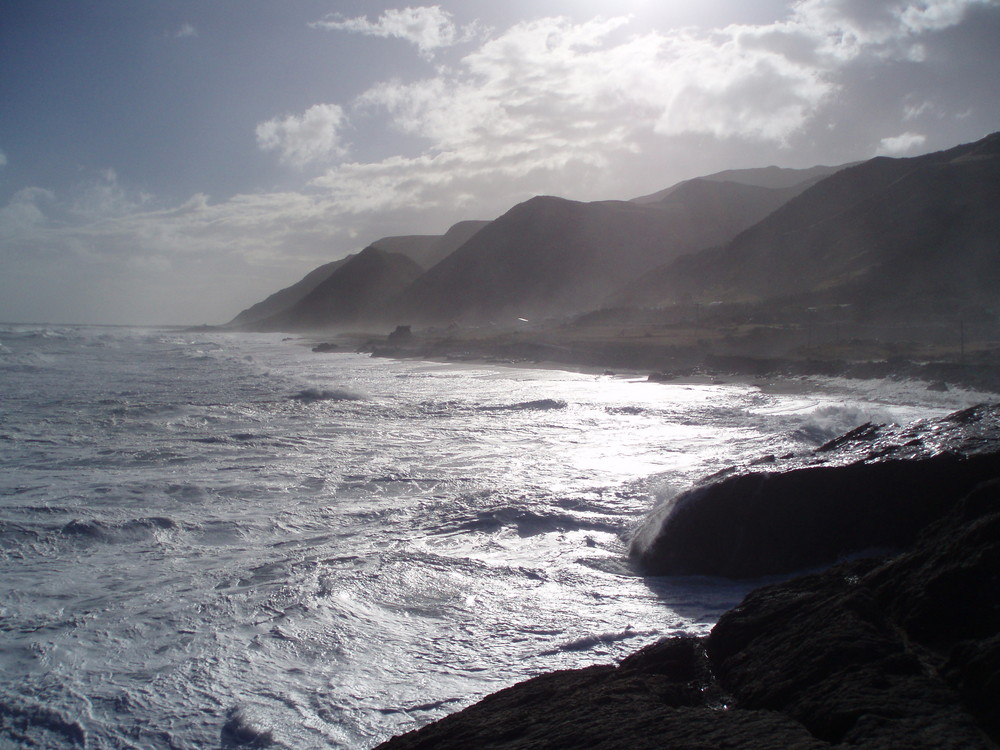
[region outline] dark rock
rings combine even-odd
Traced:
[[[647,572],[658,575],[702,574],[744,578],[786,573],[829,564],[864,551],[901,549],[911,544],[920,530],[946,513],[961,497],[981,482],[1000,475],[1000,406],[980,406],[933,421],[902,428],[864,425],[804,456],[751,464],[720,476],[679,496],[665,517],[650,519],[632,542],[632,556]]]
[[[880,565],[869,562],[848,563],[824,573],[753,591],[741,605],[722,617],[707,642],[712,666],[723,687],[744,707],[780,711],[803,723],[818,738],[855,747],[991,747],[981,733],[985,731],[995,741],[999,738],[1000,672],[996,634],[1000,628],[1000,482],[981,485],[941,521],[927,529],[914,550]]]
[[[472,707],[379,746],[393,750],[505,749],[625,748],[643,750],[668,747],[701,748],[707,749],[723,747],[824,748],[796,723],[774,713],[723,710],[718,696],[707,684],[711,677],[701,641],[680,637],[655,644],[626,659],[619,667],[597,666],[542,675],[492,695]],[[766,737],[762,744],[751,744]]]
[[[243,711],[238,708],[232,708],[227,713],[227,720],[220,733],[221,747],[225,750],[235,750],[239,748],[265,748],[273,745],[273,736],[271,730],[264,730],[254,726]]]
[[[922,533],[913,550],[888,560],[854,560],[823,572],[758,589],[720,620],[707,639],[675,638],[645,648],[616,666],[599,666],[544,675],[501,691],[458,713],[380,745],[385,750],[475,748],[741,748],[862,748],[866,750],[996,749],[1000,729],[1000,481],[982,484]]]
[[[311,352],[321,353],[325,353],[335,351],[339,349],[339,345],[335,343],[323,342],[312,348]]]
[[[407,325],[398,325],[387,337],[387,341],[391,343],[401,343],[410,341],[413,337],[411,326]]]

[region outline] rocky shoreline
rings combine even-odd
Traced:
[[[706,638],[669,638],[646,648],[619,663],[543,675],[494,694],[464,710],[378,746],[383,750],[571,748],[762,748],[967,749],[1000,747],[1000,405],[976,407],[900,430],[867,425],[806,456],[743,467],[716,478],[674,506],[701,509],[701,530],[684,529],[674,540],[696,535],[688,553],[704,557],[701,542],[721,532],[720,548],[742,548],[722,574],[774,572],[882,547],[882,556],[851,558],[829,569],[757,589],[723,617]],[[737,546],[724,532],[731,524],[732,500],[747,481],[756,483],[744,520],[759,515],[767,519]],[[782,539],[798,549],[810,541],[823,552],[806,561],[788,557]],[[831,504],[820,523],[812,523],[811,502],[816,496]],[[670,543],[658,552],[654,543],[646,566],[675,554]],[[865,506],[882,507],[886,512],[865,513]]]
[[[936,391],[955,387],[1000,394],[1000,351],[989,347],[967,357],[953,351],[875,341],[838,342],[827,346],[795,346],[795,334],[786,332],[763,344],[752,331],[736,339],[722,335],[721,329],[680,329],[651,335],[639,329],[607,331],[583,327],[550,327],[517,331],[459,329],[454,331],[399,335],[401,327],[388,336],[346,338],[341,348],[368,353],[376,357],[469,361],[535,365],[543,364],[597,370],[643,372],[652,380],[664,381],[697,378],[753,377],[775,379],[809,376],[920,381]]]

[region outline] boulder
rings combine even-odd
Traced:
[[[746,578],[789,573],[827,565],[860,553],[902,549],[912,544],[918,532],[945,513],[978,483],[1000,475],[1000,405],[981,405],[935,420],[922,421],[905,427],[864,425],[808,454],[730,468],[686,492],[648,520],[632,541],[630,554],[646,573],[657,575],[699,574]]]

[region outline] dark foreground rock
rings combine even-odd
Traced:
[[[920,531],[949,510],[977,484],[1000,475],[1000,406],[984,405],[904,427],[864,425],[813,452],[726,470],[678,497],[672,505],[647,521],[632,543],[632,557],[648,572],[656,575],[701,574],[741,578],[790,573],[829,564],[863,552],[906,549]]]
[[[912,550],[887,560],[854,560],[820,573],[758,589],[722,618],[706,639],[674,638],[645,648],[616,666],[599,666],[544,675],[499,692],[458,713],[380,745],[385,750],[613,748],[758,749],[863,748],[867,750],[926,750],[997,748],[1000,735],[1000,481],[980,485],[922,533]]]

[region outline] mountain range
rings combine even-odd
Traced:
[[[630,201],[579,202],[543,195],[517,205],[495,220],[459,222],[444,234],[385,237],[352,256],[318,267],[300,281],[239,314],[228,326],[254,330],[315,330],[391,326],[399,323],[480,325],[566,317],[605,307],[661,308],[679,304],[725,302],[761,305],[850,305],[858,315],[884,316],[963,310],[992,316],[1000,302],[1000,139],[1000,132],[971,144],[912,158],[879,157],[850,165],[793,170],[774,167],[728,171],[690,180]]]
[[[910,159],[878,158],[844,169],[824,179],[724,245],[680,258],[628,286],[622,296],[637,304],[654,306],[686,299],[699,301],[794,302],[813,305],[834,304],[857,306],[869,315],[913,315],[962,308],[996,309],[1000,291],[1000,133],[974,143]]]

